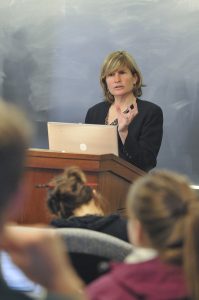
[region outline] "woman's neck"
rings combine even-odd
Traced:
[[[115,98],[115,99],[110,108],[108,113],[107,120],[108,124],[109,124],[113,123],[116,118],[117,120],[117,115],[118,115],[116,107],[118,105],[123,113],[126,109],[132,105],[135,105],[136,102],[136,98],[132,93],[130,98],[130,96],[125,98],[119,97]]]
[[[75,209],[73,213],[74,216],[78,216],[93,215],[99,215],[103,216],[104,214],[101,208],[96,205],[94,200],[92,199],[89,203],[82,205],[78,208]]]
[[[113,103],[113,106],[118,105],[121,109],[123,111],[128,107],[133,104],[133,106],[136,102],[136,98],[132,93],[131,95],[120,97],[115,97],[115,99]]]

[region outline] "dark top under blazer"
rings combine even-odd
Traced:
[[[148,101],[137,99],[138,110],[138,114],[129,125],[127,137],[124,144],[124,146],[118,134],[119,152],[119,156],[125,160],[133,164],[143,170],[148,171],[155,167],[157,163],[157,157],[160,147],[162,139],[163,131],[163,114],[161,108],[157,105]],[[106,101],[97,104],[90,108],[86,114],[85,123],[90,124],[105,124],[105,119],[108,113],[111,104]]]

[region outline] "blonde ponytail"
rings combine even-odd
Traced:
[[[190,292],[191,298],[193,300],[198,300],[199,298],[199,202],[196,202],[191,205],[187,219],[185,225],[183,255],[183,262],[185,273],[185,275],[187,279],[188,288]]]

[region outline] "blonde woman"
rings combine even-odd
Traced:
[[[157,162],[157,156],[161,145],[163,130],[163,116],[161,108],[157,105],[151,102],[140,99],[142,93],[143,79],[140,71],[133,57],[128,53],[124,51],[116,51],[107,56],[102,66],[100,80],[104,95],[104,101],[97,104],[90,108],[86,114],[85,123],[94,124],[101,124],[114,125],[118,126],[118,138],[119,156],[129,162],[146,171],[148,171],[155,167]]]
[[[195,193],[191,188],[186,178],[178,174],[166,171],[156,171],[149,174],[138,180],[131,188],[128,195],[127,202],[129,218],[128,228],[129,238],[132,244],[137,247],[130,257],[127,258],[125,263],[113,267],[111,272],[107,275],[90,285],[88,289],[89,299],[101,300],[105,298],[115,300],[123,299],[127,300],[148,299],[158,300],[199,299],[199,289],[198,285],[199,273],[199,242],[198,238],[199,222],[199,200]]]

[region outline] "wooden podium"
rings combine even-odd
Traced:
[[[17,223],[28,224],[41,223],[48,224],[53,217],[49,212],[46,203],[47,190],[41,186],[47,184],[51,178],[64,170],[64,168],[71,166],[79,166],[85,173],[89,184],[102,193],[105,198],[106,214],[117,211],[123,215],[125,215],[125,200],[128,189],[131,183],[137,178],[145,173],[145,172],[112,154],[104,155],[73,154],[37,149],[30,149],[28,152],[26,167],[25,179],[28,189],[28,197],[20,210],[20,214],[17,218]]]

